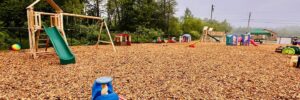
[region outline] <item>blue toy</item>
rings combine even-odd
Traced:
[[[250,34],[242,34],[241,36],[242,38],[240,42],[241,44],[239,45],[249,46],[250,44],[251,37]]]
[[[238,44],[238,36],[236,35],[226,35],[226,45],[235,46],[239,45]]]
[[[112,82],[113,79],[110,77],[101,77],[96,79],[92,88],[92,100],[119,100],[119,96],[115,93],[113,89]]]

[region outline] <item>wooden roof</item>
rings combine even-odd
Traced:
[[[57,13],[61,13],[64,11],[52,0],[46,0],[47,2]],[[42,0],[37,0],[36,1],[32,3],[32,4],[27,7],[27,9],[33,9],[34,6]],[[43,0],[44,2],[45,0]]]

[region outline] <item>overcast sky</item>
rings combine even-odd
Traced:
[[[177,4],[177,9],[176,16],[183,16],[184,14],[185,8],[189,8],[192,12],[195,17],[204,18],[210,18],[210,13],[211,5],[213,4],[215,5],[215,9],[213,14],[213,18],[221,21],[225,19],[233,26],[236,27],[243,26],[247,27],[247,21],[249,12],[252,11],[252,18],[250,26],[253,27],[268,27],[273,28],[287,26],[296,26],[294,25],[300,26],[300,0],[177,0],[178,6]]]

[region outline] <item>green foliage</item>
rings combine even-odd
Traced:
[[[1,8],[0,6],[0,17],[1,21],[5,22],[4,23],[5,28],[6,27],[11,26],[21,26],[25,25],[23,23],[27,20],[25,16],[26,16],[26,5],[29,5],[29,3],[24,0],[6,0],[0,3]]]
[[[70,43],[70,44],[75,45],[91,45],[96,44],[96,43],[98,39],[99,29],[99,25],[75,25],[74,28],[75,29],[74,32],[70,31],[66,31],[68,39]],[[101,40],[103,40],[108,41],[109,39],[107,35],[106,31],[102,30],[104,31],[101,35]]]
[[[83,13],[84,5],[82,1],[83,0],[61,0],[63,1],[58,1],[64,3],[62,4],[62,8],[65,12],[78,14],[82,14]],[[57,1],[59,0],[56,0],[57,4],[58,2]]]
[[[165,35],[164,34],[162,31],[163,30],[157,29],[150,29],[143,27],[138,27],[136,32],[134,34],[130,34],[132,35],[132,42],[139,42],[137,43],[142,42],[146,42],[144,43],[150,42],[155,38]]]
[[[184,19],[193,18],[193,17],[192,13],[189,8],[186,8],[185,12]]]
[[[196,31],[201,32],[202,28],[203,28],[202,21],[200,19],[196,18],[188,18],[184,19],[184,20],[182,24],[182,28],[183,32],[187,33],[192,31]]]
[[[187,8],[185,12],[185,14],[183,18],[182,24],[181,25],[183,26],[181,26],[184,33],[190,33],[193,39],[199,39],[201,35],[200,33],[202,32],[203,24],[202,20],[194,17],[193,16],[190,10]]]
[[[225,20],[223,22],[219,22],[215,20],[206,20],[206,22],[205,26],[213,27],[215,31],[224,31],[229,32],[233,29],[232,28],[229,23]]]
[[[183,32],[182,32],[180,23],[178,18],[174,17],[172,17],[169,22],[169,31],[168,31],[172,37],[173,36],[177,37],[181,35],[182,35]]]
[[[7,33],[1,32],[0,33],[0,49],[5,49],[6,47],[6,50],[9,46],[9,44],[7,42],[8,37],[9,39],[9,35]]]
[[[197,31],[191,31],[189,32],[190,34],[193,38],[191,39],[195,40],[200,39],[201,36],[199,32]]]
[[[167,2],[160,1],[154,0],[109,0],[107,6],[108,16],[115,18],[109,20],[110,25],[120,31],[126,31],[133,32],[137,31],[137,27],[145,27],[151,29],[160,29],[165,31],[166,33],[167,25],[167,17],[170,18],[172,17],[175,11],[176,0],[167,0]]]
[[[182,19],[183,19],[181,26],[182,29],[184,33],[190,33],[192,35],[193,39],[198,39],[200,38],[202,34],[202,30],[204,26],[214,27],[214,31],[224,31],[229,32],[233,29],[232,28],[229,23],[225,20],[222,22],[221,22],[214,20],[204,20],[204,21],[198,18],[193,17],[193,16],[190,10],[187,8],[185,12],[185,14]]]

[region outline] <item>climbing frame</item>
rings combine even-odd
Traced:
[[[64,27],[64,22],[63,17],[66,16],[81,17],[79,18],[93,19],[98,20],[100,27],[100,31],[98,35],[98,40],[97,44],[98,46],[99,42],[110,43],[112,46],[114,51],[116,51],[115,47],[108,28],[106,23],[105,20],[100,17],[92,16],[80,15],[78,14],[64,13],[62,9],[52,0],[44,0],[42,1],[47,1],[47,2],[55,11],[55,13],[41,12],[36,11],[34,10],[34,6],[41,1],[41,0],[37,0],[27,7],[28,30],[29,36],[30,53],[31,53],[33,57],[33,58],[37,58],[37,54],[42,54],[49,53],[47,50],[47,49],[49,45],[49,39],[47,38],[40,38],[41,36],[41,31],[43,31],[42,22],[42,16],[50,16],[50,26],[53,27],[57,27],[64,39],[67,45],[67,38],[65,34]],[[110,39],[110,41],[101,41],[100,39],[100,35],[104,26],[106,29],[106,31]],[[38,43],[42,40],[44,40],[45,50],[43,51],[39,51],[39,46],[42,44]]]
[[[206,26],[203,28],[203,32],[202,35],[203,33],[201,40],[203,42],[210,42],[214,41],[219,42],[225,42],[226,37],[225,39],[226,34],[225,32],[221,32],[213,31],[213,28],[208,28],[210,27]]]

